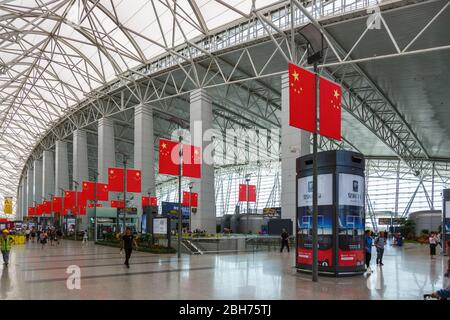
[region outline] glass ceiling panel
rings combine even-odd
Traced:
[[[0,75],[0,174],[0,187],[3,191],[0,197],[0,216],[4,195],[15,197],[21,171],[29,154],[45,131],[68,110],[70,110],[89,93],[130,68],[135,67],[185,42],[185,38],[190,39],[194,38],[243,16],[222,3],[226,3],[247,15],[251,11],[252,0],[209,1],[138,0],[128,1],[108,0],[92,1],[18,0],[0,2],[0,32],[3,36],[0,40],[0,65],[7,71]],[[257,0],[255,6],[260,7],[277,1]]]

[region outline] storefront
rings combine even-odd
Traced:
[[[125,219],[125,227],[130,227],[134,233],[137,231],[138,217],[136,208],[127,208],[127,213],[126,211],[125,218],[121,209],[113,208],[97,207],[96,209],[92,208],[87,208],[87,212],[89,223],[89,235],[90,239],[94,239],[94,231],[96,228],[97,234],[97,239],[103,239],[106,234],[116,232],[123,232],[124,217]]]

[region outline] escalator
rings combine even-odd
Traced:
[[[187,239],[183,239],[181,243],[187,250],[190,254],[195,255],[202,255],[203,253],[202,251],[189,240]]]

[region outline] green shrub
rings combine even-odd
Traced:
[[[415,237],[415,221],[410,219],[407,219],[400,227],[400,232],[403,237],[407,240],[413,240]]]

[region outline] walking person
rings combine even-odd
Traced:
[[[54,230],[51,229],[51,231],[50,229],[48,233],[49,237],[50,245],[53,246],[54,236]]]
[[[47,232],[44,230],[40,232],[39,239],[42,246],[41,247],[43,250],[47,242],[48,236]]]
[[[5,267],[6,266],[8,266],[9,262],[9,257],[11,249],[11,244],[15,243],[14,242],[14,238],[13,237],[9,235],[9,231],[6,229],[4,229],[0,238],[0,250],[2,254]]]
[[[33,243],[35,243],[36,235],[36,231],[34,227],[32,227],[30,234],[32,242]]]
[[[127,227],[124,235],[122,236],[121,247],[120,251],[121,251],[125,250],[125,260],[124,264],[129,268],[129,260],[131,256],[133,243],[134,244],[136,249],[138,248],[135,238],[132,233],[130,227]]]
[[[31,231],[28,227],[25,232],[26,238],[26,242],[28,243],[30,239],[30,237]]]
[[[377,253],[376,262],[377,265],[382,266],[384,265],[382,261],[384,253],[384,249],[386,242],[385,235],[383,231],[382,230],[379,234],[379,235],[375,240],[375,245]]]
[[[37,238],[36,242],[37,241],[39,243],[40,243],[42,230],[39,228],[38,228],[36,232]]]
[[[287,251],[290,252],[289,243],[289,233],[283,227],[281,235],[281,247],[280,252],[283,252],[283,250],[285,246],[287,247]]]
[[[431,259],[434,259],[436,254],[437,239],[435,233],[436,232],[431,232],[430,236],[429,237],[430,256]]]
[[[61,242],[63,234],[62,233],[61,229],[57,229],[56,234],[56,240],[57,246],[59,246]]]
[[[85,229],[83,233],[82,246],[87,246],[88,244],[88,231],[86,230]]]
[[[441,237],[441,232],[437,232],[436,237],[436,241],[438,246],[439,245],[441,249],[441,254],[445,254],[444,253]]]
[[[371,231],[370,230],[366,230],[365,233],[365,258],[366,270],[369,275],[370,273],[371,275],[372,271],[370,267],[370,264],[372,253],[373,239],[371,235]]]

